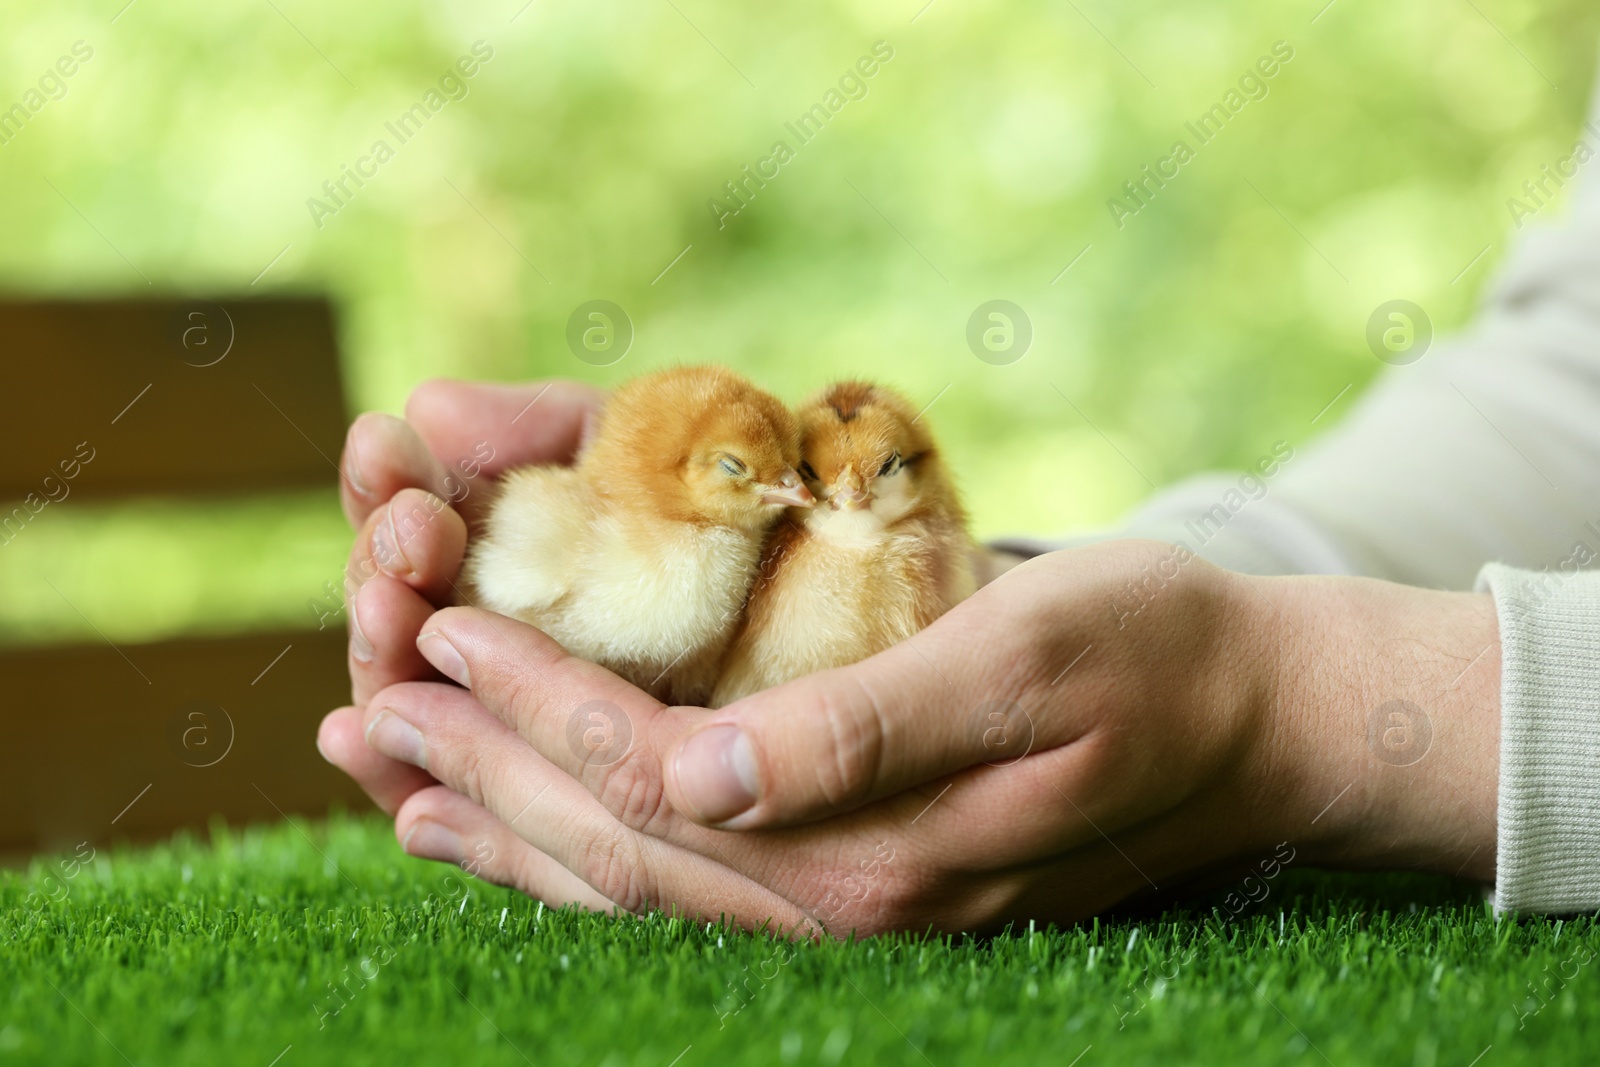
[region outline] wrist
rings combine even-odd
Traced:
[[[1499,744],[1500,650],[1494,605],[1488,595],[1425,590],[1367,579],[1296,577],[1245,580],[1259,625],[1272,636],[1265,661],[1263,725],[1278,795],[1285,798],[1278,832],[1313,863],[1330,867],[1416,869],[1489,881],[1494,877]]]

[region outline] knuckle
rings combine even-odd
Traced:
[[[827,931],[832,937],[869,936],[899,928],[899,911],[885,899],[881,891],[861,896],[856,886],[847,878],[829,879],[813,898],[813,902],[806,912],[807,917]]]
[[[372,534],[382,517],[382,509],[373,509],[360,524],[348,556],[344,578],[348,593],[379,573],[378,562],[373,551]]]
[[[867,797],[880,777],[886,746],[887,727],[880,702],[868,687],[862,685],[859,690],[860,699],[845,701],[833,693],[824,698],[821,717],[829,748],[824,758],[813,761],[817,791],[824,802],[831,807],[854,803]]]
[[[421,490],[407,489],[398,494],[390,505],[390,519],[401,551],[416,547],[432,527],[445,507],[438,498]]]
[[[451,787],[480,806],[489,807],[489,795],[494,791],[497,783],[498,768],[492,759],[486,758],[484,746],[476,744],[452,744],[446,743],[436,759],[436,745],[429,744],[430,771],[435,763],[442,764],[441,770],[433,773],[447,775]]]
[[[597,836],[589,842],[583,858],[583,876],[585,881],[619,908],[629,912],[644,911],[650,904],[649,880],[644,867],[643,853],[638,837],[628,829],[619,826]]]
[[[669,819],[670,806],[667,800],[661,775],[655,766],[635,749],[614,766],[598,771],[605,776],[596,789],[596,795],[608,810],[626,827],[636,832],[654,835]]]
[[[949,925],[937,902],[951,899],[952,894],[935,892],[930,879],[916,871],[904,868],[885,868],[866,888],[859,898],[851,902],[846,912],[852,930],[863,936]]]
[[[406,707],[408,701],[421,697],[427,684],[405,680],[381,683],[376,687],[367,709],[373,711]],[[369,728],[375,715],[366,719],[366,724]]]
[[[536,745],[539,738],[539,722],[547,703],[539,677],[534,673],[517,670],[476,671],[473,679],[475,691],[481,692],[490,708],[510,709],[510,725],[526,740]]]

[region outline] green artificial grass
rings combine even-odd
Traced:
[[[0,971],[4,976],[0,1062],[138,1064],[587,1064],[697,1067],[703,1064],[1162,1064],[1503,1065],[1593,1062],[1600,1040],[1600,932],[1594,920],[1496,919],[1470,887],[1430,878],[1330,876],[1291,868],[1249,890],[1264,899],[1234,913],[1243,896],[1222,894],[1158,916],[1103,920],[1072,929],[1019,930],[992,939],[906,936],[799,946],[662,915],[634,919],[552,911],[455,869],[403,858],[381,819],[340,817],[324,822],[181,837],[152,849],[108,848],[43,859],[0,879]]]

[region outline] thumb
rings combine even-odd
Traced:
[[[560,380],[511,385],[435,378],[418,386],[406,402],[406,417],[440,462],[448,466],[468,457],[480,460],[483,471],[494,477],[509,468],[531,463],[568,463],[573,459],[595,413],[604,405],[605,392],[583,383]]]
[[[811,675],[738,701],[719,712],[678,743],[666,758],[665,785],[672,804],[695,821],[734,830],[789,825],[835,815],[980,763],[1007,762],[1024,754],[1032,741],[1032,722],[1017,702],[996,698],[996,685],[983,661],[995,662],[964,634],[947,632],[942,642],[930,631],[855,665]]]

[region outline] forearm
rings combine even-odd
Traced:
[[[1348,578],[1237,578],[1261,625],[1276,626],[1274,642],[1263,657],[1273,684],[1263,741],[1284,803],[1280,832],[1315,863],[1331,866],[1419,869],[1495,882],[1497,905],[1505,910],[1556,913],[1588,912],[1600,906],[1600,573],[1571,570],[1549,574],[1490,565],[1479,578],[1479,593],[1448,593]]]
[[[1241,578],[1258,615],[1273,628],[1271,705],[1264,742],[1277,755],[1284,834],[1310,861],[1332,867],[1418,869],[1491,881],[1495,874],[1500,695],[1500,649],[1494,605],[1488,595],[1426,591],[1362,578]]]

